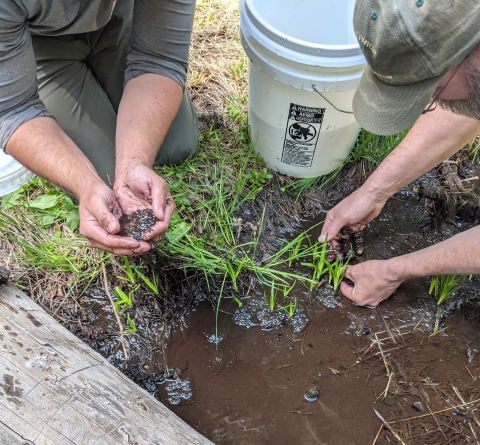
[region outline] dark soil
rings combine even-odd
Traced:
[[[130,214],[122,214],[119,221],[121,229],[118,234],[119,236],[130,237],[138,241],[144,241],[144,236],[149,229],[155,225],[158,220],[151,209],[141,209],[143,210],[138,210]]]
[[[0,284],[2,284],[8,282],[10,275],[10,271],[5,267],[1,265],[0,266]]]
[[[247,277],[243,279],[240,296],[245,307],[239,308],[232,298],[224,298],[218,318],[218,342],[216,336],[215,313],[210,302],[218,295],[218,289],[207,288],[201,276],[181,270],[168,269],[166,260],[151,254],[148,260],[160,286],[159,296],[146,292],[137,298],[131,315],[140,332],[125,335],[130,358],[125,373],[216,444],[295,444],[362,445],[399,443],[398,436],[407,444],[475,444],[480,438],[480,388],[476,382],[480,377],[480,322],[479,279],[466,280],[460,291],[445,306],[439,333],[432,334],[436,309],[435,301],[428,294],[428,279],[405,282],[390,299],[375,309],[356,307],[325,283],[311,293],[298,286],[292,293],[298,300],[296,315],[290,319],[283,311],[270,311],[266,302],[267,289]],[[381,215],[365,230],[365,253],[352,261],[388,258],[416,250],[440,241],[477,223],[477,211],[468,220],[442,219],[429,198],[418,191],[443,186],[438,171],[432,171],[410,187],[403,190],[389,201]],[[336,186],[297,202],[274,190],[260,195],[256,202],[243,206],[236,216],[240,220],[239,243],[256,234],[265,207],[258,259],[269,255],[278,247],[277,240],[323,219],[324,211],[358,186],[354,167]],[[72,320],[69,327],[121,369],[124,364],[117,328],[107,298],[99,290],[83,298],[77,320]],[[311,396],[313,388],[319,390],[318,399],[308,402],[304,394]],[[321,230],[318,226],[311,237],[316,238]],[[298,263],[294,269],[303,271]]]

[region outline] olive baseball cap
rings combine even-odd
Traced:
[[[368,64],[353,98],[353,109],[355,117],[359,124],[370,132],[381,135],[395,134],[404,130],[414,123],[429,102],[442,76],[450,69],[461,63],[480,41],[480,0],[357,0],[354,15],[354,27],[355,33]]]

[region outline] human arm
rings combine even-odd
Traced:
[[[92,165],[74,143],[60,128],[52,118],[39,98],[37,90],[36,63],[29,31],[27,25],[27,11],[21,2],[14,0],[0,3],[0,148],[10,154],[35,173],[60,186],[74,195],[79,199],[80,223],[80,232],[92,242],[118,254],[141,253],[142,249],[137,241],[123,238],[113,235],[119,230],[118,215],[119,208],[113,193],[99,178]]]
[[[127,56],[126,84],[120,104],[117,121],[116,147],[117,153],[115,191],[124,212],[131,213],[136,210],[151,207],[158,220],[157,224],[143,237],[147,239],[154,239],[166,230],[174,207],[165,181],[153,172],[152,167],[159,148],[177,112],[183,93],[187,68],[188,54],[195,2],[191,1],[168,0],[159,2],[140,0],[135,3],[134,21],[131,40],[132,52]]]
[[[80,223],[80,233],[87,237],[89,245],[121,255],[127,255],[143,253],[149,249],[148,243],[140,243],[135,240],[115,235],[120,229],[118,219],[122,213],[113,192],[100,178],[91,163],[74,143],[61,129],[51,117],[39,117],[30,120],[18,128],[9,139],[7,146],[7,151],[28,168],[40,176],[61,187],[76,197],[79,201]]]
[[[454,274],[461,275],[480,274],[480,227],[475,227],[440,243],[418,251],[387,260],[374,260],[347,267],[345,277],[354,283],[353,288],[346,283],[342,283],[340,289],[345,296],[360,306],[376,306],[381,302],[389,297],[404,280],[429,276]]]
[[[129,214],[141,209],[151,208],[158,221],[144,236],[145,240],[154,239],[166,231],[175,206],[169,192],[167,182],[153,171],[153,165],[158,150],[178,109],[182,96],[182,88],[174,81],[164,76],[153,74],[146,74],[127,82],[121,101],[117,121],[116,144],[116,177],[114,185],[115,192],[123,212]]]
[[[386,201],[398,191],[444,160],[450,157],[480,133],[480,121],[455,114],[438,107],[433,111],[421,116],[401,143],[380,165],[360,188],[338,204],[328,212],[319,240],[323,242],[327,234],[330,241],[338,239],[340,229],[344,226],[350,226],[354,232],[360,231],[380,213]]]

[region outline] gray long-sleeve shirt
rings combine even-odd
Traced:
[[[38,95],[36,73],[36,63],[31,40],[31,34],[50,36],[85,33],[97,30],[104,26],[110,19],[116,0],[0,0],[0,149],[4,150],[9,139],[19,126],[33,118],[43,116],[50,116]],[[127,57],[125,81],[145,73],[154,73],[167,76],[175,80],[183,87],[185,83],[189,48],[195,4],[195,0],[134,0],[134,13],[132,30],[130,40],[132,49]]]

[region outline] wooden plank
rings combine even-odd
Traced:
[[[206,445],[212,443],[194,430],[158,401],[130,380],[98,354],[63,327],[21,291],[12,285],[2,285],[0,289],[0,445],[63,445],[67,444],[78,445],[150,445],[191,444]]]

